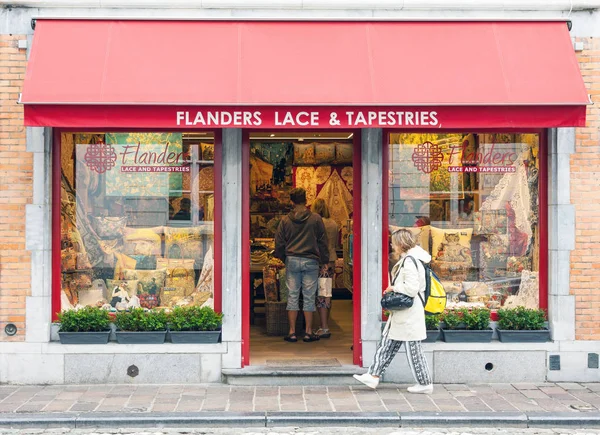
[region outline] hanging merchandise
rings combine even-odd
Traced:
[[[311,166],[307,166],[305,167],[300,167],[296,168],[295,187],[299,188],[303,188],[306,192],[307,205],[310,206],[316,198],[317,192],[317,184],[315,178],[315,168]]]
[[[270,164],[251,154],[250,159],[250,188],[251,196],[255,195],[257,190],[262,186],[270,184],[272,182],[273,174],[273,165]]]
[[[315,170],[314,179],[316,184],[320,185],[325,183],[329,178],[331,174],[332,169],[331,166],[318,166]]]
[[[353,199],[351,194],[337,171],[333,171],[331,175],[317,196],[317,198],[323,199],[326,203],[329,209],[331,217],[338,225],[338,227],[343,228],[353,211]]]

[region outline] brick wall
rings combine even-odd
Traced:
[[[25,212],[26,204],[31,203],[33,188],[32,183],[33,167],[32,154],[26,152],[26,135],[23,123],[23,107],[17,104],[24,77],[26,64],[26,50],[18,50],[18,41],[27,37],[23,35],[0,35],[0,340],[23,341],[25,329],[25,298],[30,292],[30,254],[25,248]],[[4,327],[9,321],[18,327],[18,335],[9,338],[4,332]]]
[[[584,43],[584,51],[578,53],[581,71],[589,93],[595,105],[588,108],[587,115],[587,126],[577,130],[575,154],[571,156],[571,199],[575,209],[576,231],[576,244],[571,256],[571,292],[576,298],[576,340],[600,340],[600,142],[600,39],[587,38],[578,40]]]

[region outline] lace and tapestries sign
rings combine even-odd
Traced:
[[[87,146],[84,160],[89,169],[106,174],[106,196],[168,196],[170,191],[182,191],[182,174],[191,171],[183,152],[181,133],[108,133],[106,137],[106,143],[95,144]]]

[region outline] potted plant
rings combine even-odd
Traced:
[[[167,330],[167,314],[162,310],[146,310],[142,308],[135,308],[127,312],[121,312],[116,315],[115,324],[117,328],[116,334],[118,343],[123,344],[157,344],[164,343]]]
[[[434,342],[438,340],[440,335],[440,315],[426,315],[425,318],[427,337],[423,342]]]
[[[545,342],[550,340],[550,332],[546,327],[546,312],[541,309],[530,309],[523,307],[515,307],[517,308],[499,309],[497,312],[498,317],[497,330],[500,342]]]
[[[486,308],[474,308],[470,309],[462,308],[462,309],[446,311],[443,315],[443,320],[445,324],[442,332],[445,342],[490,342],[492,337],[493,331],[490,327],[490,310]]]
[[[222,321],[222,313],[216,313],[211,307],[185,306],[183,307],[175,307],[169,316],[169,331],[172,343],[218,343],[220,340]]]
[[[58,314],[58,318],[60,326],[59,333],[59,339],[62,344],[104,344],[108,343],[110,332],[110,317],[108,312],[97,307],[91,306],[87,306],[78,310],[65,310]]]

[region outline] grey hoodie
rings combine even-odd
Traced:
[[[299,257],[313,259],[317,260],[321,264],[326,264],[329,260],[329,253],[326,233],[322,218],[317,214],[312,212],[307,208],[300,210],[291,212],[281,220],[275,236],[275,249],[274,256],[284,261],[289,256]]]

